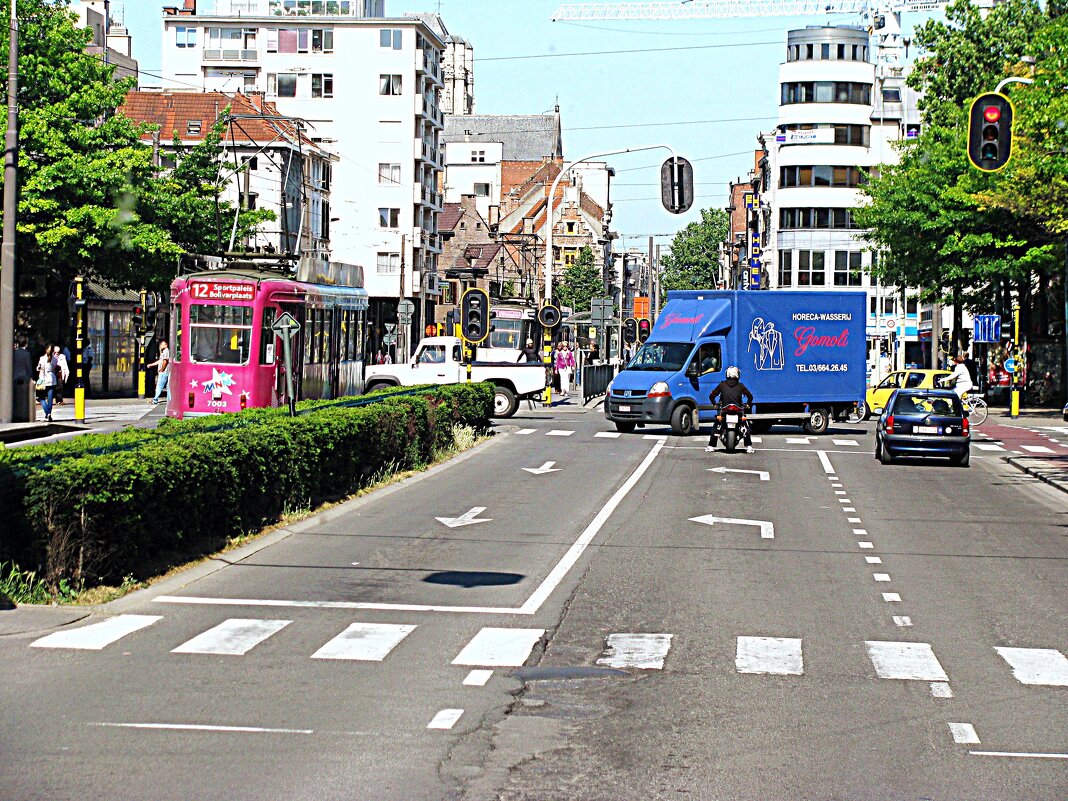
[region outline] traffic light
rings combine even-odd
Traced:
[[[140,332],[144,332],[144,308],[140,305],[135,305],[132,310],[132,324],[135,331]]]
[[[562,316],[559,308],[552,304],[548,304],[538,309],[538,322],[545,328],[550,329],[556,327],[561,322]]]
[[[661,180],[662,204],[667,211],[676,214],[684,213],[692,206],[694,198],[693,181],[693,169],[691,164],[687,159],[679,157],[671,157],[664,161],[661,170]]]
[[[637,320],[637,338],[639,342],[644,343],[649,338],[651,331],[651,324],[649,319],[643,318]]]
[[[999,93],[992,92],[980,95],[972,103],[970,112],[968,136],[968,157],[974,167],[986,172],[993,172],[1002,169],[1008,162],[1011,156],[1013,109],[1011,102],[1007,96]]]
[[[625,343],[630,344],[634,343],[637,339],[638,333],[638,324],[636,319],[632,318],[626,318],[623,323],[623,338]]]
[[[472,288],[464,292],[461,301],[461,330],[463,339],[470,343],[475,344],[481,343],[488,337],[490,329],[489,321],[490,317],[490,311],[489,296],[485,290]]]

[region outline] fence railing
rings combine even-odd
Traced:
[[[584,403],[595,397],[605,394],[608,386],[616,372],[616,364],[601,364],[593,365],[587,364],[582,367],[581,389]]]

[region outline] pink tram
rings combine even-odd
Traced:
[[[171,350],[172,358],[167,415],[173,417],[240,411],[249,407],[276,407],[288,404],[282,342],[271,326],[286,311],[302,325],[292,342],[295,399],[328,399],[361,393],[363,388],[365,319],[369,296],[364,288],[303,283],[270,271],[232,267],[180,276],[171,285]]]

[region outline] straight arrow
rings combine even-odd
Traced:
[[[560,471],[561,469],[552,467],[557,462],[553,461],[548,461],[538,468],[522,468],[523,470],[532,474],[537,475]]]
[[[709,468],[706,470],[713,472],[721,473],[721,474],[729,472],[734,473],[742,473],[758,475],[762,481],[770,481],[770,476],[769,472],[756,470],[734,469],[720,466],[713,468]]]
[[[760,527],[761,538],[768,539],[774,538],[774,526],[772,522],[755,520],[720,517],[709,515],[691,518],[691,521],[705,524],[710,526],[716,523],[724,523],[740,525],[748,525]]]
[[[477,515],[485,511],[486,507],[475,507],[462,515],[454,518],[442,517],[436,517],[437,520],[450,528],[454,528],[482,522],[490,522],[492,519],[483,519],[477,518]]]

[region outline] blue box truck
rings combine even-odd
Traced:
[[[765,430],[777,422],[798,424],[811,434],[823,434],[832,420],[845,420],[864,399],[866,387],[866,296],[864,292],[687,290],[668,292],[667,301],[646,342],[612,381],[604,402],[605,415],[621,432],[631,432],[638,426],[669,424],[676,435],[694,434],[702,422],[712,422],[713,409],[708,396],[732,365],[740,367],[742,380],[755,396],[750,418],[754,431]]]

